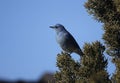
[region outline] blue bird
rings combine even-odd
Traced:
[[[75,53],[80,54],[78,55],[83,56],[83,53],[76,41],[72,35],[66,30],[64,26],[60,24],[56,24],[55,26],[50,26],[50,28],[53,28],[56,32],[56,39],[58,43],[64,52],[70,54],[74,52]]]

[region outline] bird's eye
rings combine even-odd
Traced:
[[[55,28],[58,28],[56,25]]]

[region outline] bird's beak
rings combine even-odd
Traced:
[[[50,28],[55,28],[55,26],[50,26]]]

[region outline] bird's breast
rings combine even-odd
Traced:
[[[67,33],[61,32],[57,34],[56,38],[57,42],[61,45],[63,45],[67,37]]]

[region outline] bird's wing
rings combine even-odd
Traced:
[[[80,55],[81,56],[83,56],[84,55],[82,51],[74,38],[69,32],[68,35],[66,39],[66,47],[70,50],[72,51],[70,52],[74,52]]]
[[[67,37],[66,35],[66,39],[65,43],[66,41],[66,45],[68,48],[72,48],[72,50],[80,49],[80,48],[73,36],[68,32]]]

